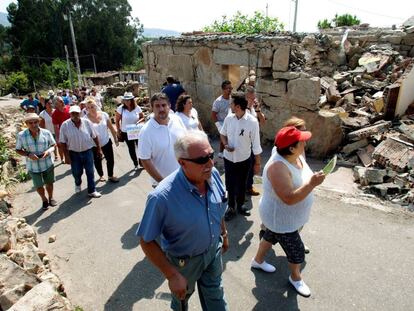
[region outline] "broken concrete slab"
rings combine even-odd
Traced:
[[[287,83],[288,97],[289,103],[293,105],[299,106],[311,110],[317,110],[317,103],[319,102],[320,92],[320,79],[316,77],[309,79],[298,78],[300,79],[291,80]]]
[[[365,167],[367,167],[371,165],[373,161],[372,154],[375,148],[371,145],[369,145],[365,148],[360,148],[362,149],[358,150],[357,155]]]
[[[400,193],[401,189],[402,188],[398,185],[393,183],[381,183],[383,184],[372,185],[370,188],[372,191],[384,197],[387,195],[397,194]]]
[[[360,140],[350,144],[344,146],[341,151],[347,155],[361,148],[363,148],[367,146],[368,145],[368,141],[365,137],[365,139]]]
[[[290,45],[280,45],[275,51],[273,55],[273,62],[272,67],[273,71],[287,71],[289,67],[290,47]]]
[[[378,184],[380,184],[384,182],[384,177],[387,176],[387,172],[385,169],[365,168],[367,167],[356,166],[354,169],[354,178],[355,180],[360,182],[361,185]]]
[[[408,169],[408,164],[411,158],[414,157],[414,152],[413,148],[402,142],[394,139],[389,138],[381,142],[375,149],[373,153],[373,157],[377,162],[385,167],[389,167],[396,171],[401,173],[404,172]]]
[[[366,138],[372,135],[384,132],[391,127],[392,124],[391,121],[387,121],[368,127],[355,131],[348,133],[347,138],[351,140],[359,140],[363,138]]]

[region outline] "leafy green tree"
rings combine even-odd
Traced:
[[[330,21],[328,21],[328,19],[319,20],[317,25],[318,29],[326,29],[335,27],[348,26],[358,25],[360,24],[360,20],[355,15],[353,16],[349,14],[345,14],[341,15],[335,14],[335,17]]]
[[[210,25],[203,28],[203,31],[208,32],[228,32],[240,34],[250,34],[267,33],[271,32],[280,31],[284,29],[284,24],[278,20],[278,18],[274,18],[266,16],[261,12],[257,11],[254,12],[253,16],[244,15],[238,10],[235,15],[231,18],[227,18],[227,16],[222,16],[222,20],[216,20]]]

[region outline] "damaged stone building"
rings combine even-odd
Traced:
[[[339,146],[345,143],[346,132],[370,125],[381,119],[387,110],[386,95],[382,93],[388,86],[408,79],[411,86],[405,85],[405,93],[399,96],[399,90],[394,97],[390,114],[395,115],[403,115],[410,104],[414,102],[414,71],[409,74],[412,64],[407,56],[414,56],[414,33],[380,29],[355,29],[353,30],[338,30],[322,34],[284,34],[246,36],[226,34],[188,34],[175,38],[162,38],[146,43],[143,48],[145,66],[148,76],[148,85],[151,94],[160,90],[167,75],[171,74],[177,78],[192,97],[204,127],[209,131],[214,131],[210,117],[212,103],[221,93],[220,84],[225,79],[231,80],[235,90],[245,79],[251,70],[255,70],[257,94],[268,121],[262,129],[263,141],[272,141],[275,133],[287,118],[293,115],[304,118],[314,137],[308,146],[308,153],[312,156],[321,158],[338,151]]]

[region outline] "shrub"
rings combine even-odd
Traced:
[[[14,92],[15,93],[19,94],[24,93],[26,93],[30,90],[29,85],[29,80],[27,76],[24,72],[20,71],[18,71],[12,73],[6,77],[5,85],[4,88],[6,93]]]
[[[335,27],[348,26],[359,25],[360,21],[355,15],[353,16],[349,14],[345,14],[341,15],[335,14],[335,17],[330,21],[328,21],[328,19],[319,20],[317,25],[318,29],[326,29]]]

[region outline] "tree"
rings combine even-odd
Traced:
[[[138,19],[131,18],[131,8],[127,0],[18,0],[17,3],[11,3],[7,9],[9,14],[10,28],[10,40],[13,50],[13,54],[20,59],[20,66],[24,61],[30,65],[40,61],[37,56],[50,58],[49,62],[55,58],[65,59],[64,45],[68,46],[71,55],[73,55],[72,46],[68,21],[64,19],[64,14],[71,13],[76,37],[79,56],[95,54],[96,64],[99,70],[119,69],[122,65],[133,63],[138,56],[138,49],[137,40],[143,28]],[[81,67],[93,67],[91,58],[81,58]]]
[[[327,20],[329,19],[320,20],[317,25],[318,29],[326,29],[335,27],[348,26],[358,25],[360,24],[360,20],[356,17],[356,15],[353,16],[349,14],[345,14],[341,15],[335,14],[335,17],[330,21]]]
[[[216,20],[210,25],[203,28],[203,31],[208,32],[228,32],[240,34],[250,34],[267,33],[271,32],[280,31],[284,29],[284,24],[276,18],[269,17],[258,11],[254,12],[253,16],[244,15],[238,10],[235,15],[229,19],[224,15],[221,20]]]

